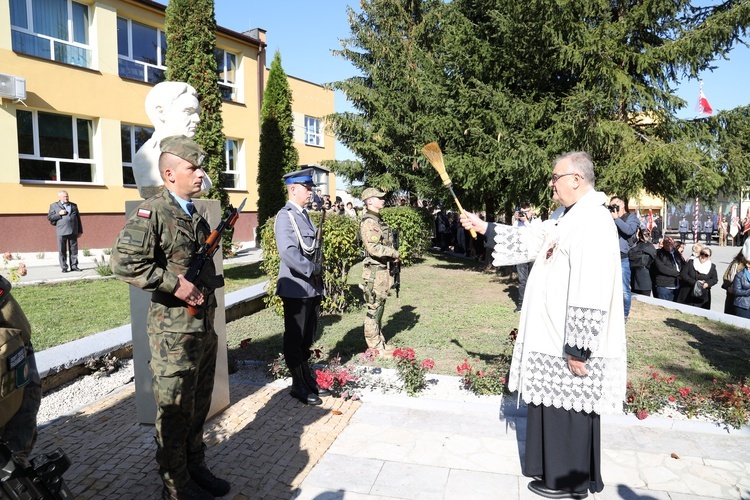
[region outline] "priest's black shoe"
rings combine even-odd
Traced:
[[[547,488],[542,480],[533,480],[528,485],[529,490],[545,498],[558,499],[585,499],[588,495],[588,491],[585,490],[581,492],[573,492],[565,490],[558,490]]]
[[[305,382],[309,389],[316,394],[321,397],[327,397],[331,395],[329,390],[320,388],[317,383],[312,371],[309,365],[308,361],[303,361],[302,366],[302,373]]]
[[[193,499],[200,500],[212,500],[215,496],[200,488],[194,481],[189,481],[187,484],[179,488],[164,486],[162,492],[162,500],[189,500]]]
[[[231,487],[230,483],[223,479],[217,477],[204,465],[193,467],[188,466],[188,471],[192,480],[201,488],[217,498],[225,495],[230,491]]]
[[[305,382],[303,371],[303,367],[301,365],[291,370],[293,382],[290,392],[291,395],[307,405],[318,405],[322,404],[322,400],[309,388]]]

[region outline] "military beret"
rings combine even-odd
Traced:
[[[362,193],[361,198],[362,201],[364,201],[371,197],[374,197],[381,198],[386,196],[386,193],[378,190],[378,189],[371,187],[370,188],[366,188]]]
[[[191,139],[183,135],[165,137],[160,144],[161,153],[169,153],[179,157],[195,166],[201,167],[206,155],[205,151],[196,143]]]

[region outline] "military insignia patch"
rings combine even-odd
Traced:
[[[150,210],[142,208],[138,208],[137,216],[143,218],[150,219],[151,215],[152,212]]]
[[[377,242],[379,239],[378,235],[374,235],[374,234],[370,236],[370,241],[373,242]]]

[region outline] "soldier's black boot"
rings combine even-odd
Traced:
[[[200,487],[194,482],[192,480],[183,486],[178,488],[164,485],[162,493],[162,500],[210,500],[214,499],[214,496]]]
[[[225,495],[230,491],[231,487],[230,483],[223,479],[216,477],[209,469],[204,463],[196,466],[188,465],[188,471],[191,478],[199,487],[216,497],[220,497]]]
[[[315,393],[310,390],[305,382],[302,365],[300,365],[291,370],[293,382],[290,392],[291,395],[307,405],[318,405],[322,404],[322,400]]]
[[[302,362],[302,372],[305,383],[311,391],[321,397],[327,397],[331,395],[330,391],[321,388],[318,385],[307,360]]]

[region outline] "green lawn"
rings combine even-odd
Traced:
[[[129,293],[127,284],[115,279],[83,280],[61,283],[14,287],[12,293],[21,305],[32,326],[33,343],[37,351],[119,326],[130,323]],[[266,280],[259,263],[227,267],[224,271],[226,282],[226,291],[231,292]]]
[[[419,358],[434,359],[436,373],[456,374],[456,366],[468,357],[477,367],[488,363],[506,348],[508,333],[517,326],[518,314],[512,313],[517,288],[515,280],[469,260],[455,258],[441,254],[431,254],[417,264],[402,270],[400,297],[391,296],[387,303],[383,321],[385,335],[391,344],[415,349]],[[627,328],[630,379],[643,378],[656,371],[663,375],[675,375],[681,384],[709,388],[713,379],[735,381],[750,374],[750,346],[747,331],[680,312],[634,301]],[[115,280],[97,280],[14,288],[14,294],[24,308],[32,324],[34,342],[38,350],[130,322],[127,285]],[[227,336],[231,359],[272,361],[281,351],[283,320],[268,309],[227,324]],[[339,354],[342,362],[360,362],[357,355],[366,349],[362,329],[364,307],[354,306],[344,314],[321,317],[317,345],[328,359]],[[226,268],[227,291],[233,291],[265,280],[258,263]],[[350,274],[350,283],[356,293],[361,268],[357,265]],[[381,358],[377,364],[393,367],[393,361]]]

